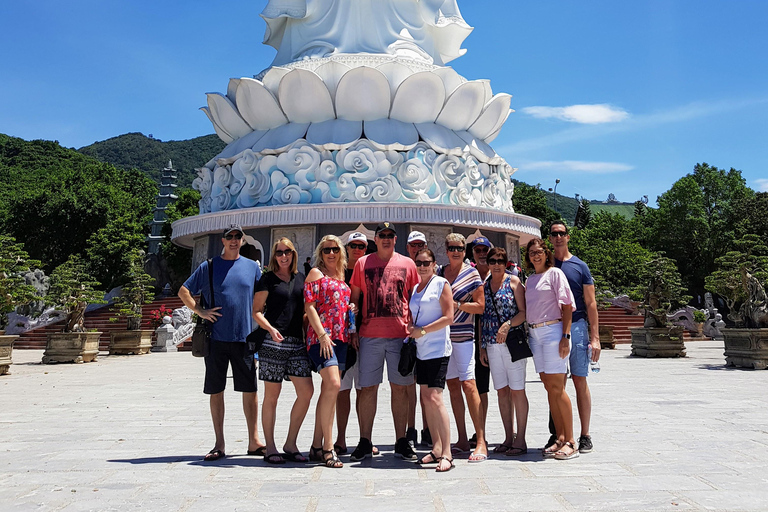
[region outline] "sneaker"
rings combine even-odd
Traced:
[[[433,445],[433,443],[429,429],[425,429],[421,430],[421,445],[424,446],[431,448]]]
[[[373,447],[371,441],[365,438],[361,438],[357,446],[350,456],[350,461],[355,462],[361,461],[367,458],[372,457],[372,449]]]
[[[590,453],[593,449],[593,445],[590,436],[586,435],[580,436],[578,441],[579,445],[579,453]]]
[[[405,460],[415,460],[417,456],[407,439],[404,437],[399,439],[398,439],[395,445],[395,456],[401,458]]]
[[[407,429],[406,438],[410,444],[411,448],[415,448],[415,445],[418,440],[418,434],[415,428],[412,427]]]

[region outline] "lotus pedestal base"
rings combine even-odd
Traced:
[[[682,357],[686,357],[686,348],[683,339],[683,328],[678,326],[666,328],[629,328],[632,338],[631,351],[631,355],[642,357],[663,357],[667,358]]]
[[[722,330],[724,338],[726,365],[728,366],[758,369],[762,370],[768,368],[768,328],[752,329],[727,328]]]
[[[96,361],[99,348],[99,339],[102,333],[100,332],[81,332],[79,333],[53,333],[48,335],[47,344],[42,360],[43,364],[66,362],[82,363]]]

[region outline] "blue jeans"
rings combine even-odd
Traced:
[[[588,323],[584,318],[573,323],[571,327],[571,350],[569,360],[571,374],[581,377],[587,377],[589,373],[589,348],[590,344],[589,329]]]

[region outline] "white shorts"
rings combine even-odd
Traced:
[[[529,343],[533,356],[536,373],[557,374],[567,374],[568,356],[564,359],[560,358],[559,351],[559,346],[562,335],[562,321],[558,323],[533,329],[529,329]]]
[[[347,368],[343,379],[341,380],[340,391],[350,391],[353,387],[357,390],[361,389],[359,382],[359,365],[356,360],[355,363],[351,368]]]
[[[457,378],[461,381],[471,380],[475,380],[475,360],[474,356],[475,344],[473,340],[469,340],[464,342],[452,343],[452,352],[450,356],[446,378],[448,380]]]
[[[506,344],[495,344],[488,344],[486,348],[491,375],[493,381],[494,389],[499,390],[503,388],[508,387],[513,390],[524,390],[525,386],[527,365],[527,358],[513,362]]]

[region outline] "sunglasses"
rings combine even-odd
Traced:
[[[421,248],[425,247],[426,244],[423,242],[412,242],[408,244],[409,246]]]
[[[290,249],[285,249],[287,250],[276,250],[275,252],[275,256],[280,257],[284,256],[285,255],[290,255],[294,252]]]
[[[451,245],[447,246],[447,251],[450,252],[460,252],[465,250],[465,247],[463,246],[449,246]]]
[[[378,238],[383,239],[394,239],[396,235],[393,233],[381,233],[377,235]]]
[[[367,247],[366,245],[360,244],[350,244],[347,246],[351,249],[361,250],[365,250]]]
[[[337,247],[323,247],[322,250],[323,254],[327,255],[332,253],[336,254],[340,253],[341,248]]]
[[[490,258],[486,260],[489,265],[504,265],[507,263],[502,259],[497,259]]]
[[[242,232],[237,234],[228,234],[223,237],[227,240],[237,239],[239,240],[243,238]]]
[[[529,256],[540,256],[545,254],[545,251],[541,250],[534,250],[528,252]]]
[[[416,260],[415,263],[416,267],[428,267],[433,263],[435,262],[431,261],[424,261]]]
[[[560,237],[564,237],[568,236],[568,233],[564,231],[555,231],[557,232],[552,232],[550,233],[550,237],[554,237],[555,238]]]
[[[473,249],[474,252],[485,252],[485,253],[489,252],[490,249],[488,247],[484,246],[475,246]]]

